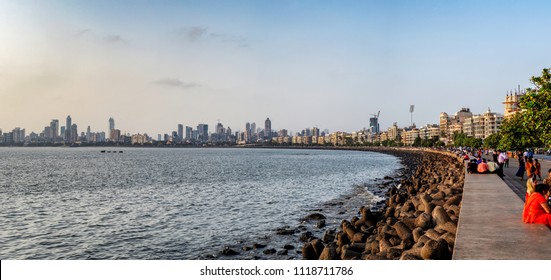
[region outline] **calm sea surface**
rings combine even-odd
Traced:
[[[209,148],[200,149],[132,148],[0,148],[0,259],[196,259],[210,250],[222,248],[243,238],[244,233],[257,236],[273,234],[275,227],[296,223],[308,210],[352,191],[354,187],[394,173],[401,166],[397,158],[383,154],[353,151]],[[100,153],[101,150],[120,151],[125,153]]]

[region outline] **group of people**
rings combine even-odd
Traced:
[[[548,170],[548,175],[546,179],[542,181],[541,164],[538,160],[533,158],[533,154],[529,151],[516,154],[519,162],[519,168],[516,175],[522,181],[526,172],[527,177],[527,187],[525,203],[522,215],[524,223],[533,223],[544,224],[551,228],[551,208],[550,204],[551,188],[551,169]],[[467,172],[483,174],[490,173],[494,173],[503,178],[503,168],[508,166],[508,154],[499,150],[493,156],[493,160],[487,160],[481,156],[485,153],[478,152],[472,154],[477,157],[472,159],[465,153],[464,160],[469,160],[467,167]]]
[[[538,159],[533,159],[531,155],[526,153],[522,154],[522,153],[517,154],[519,164],[519,168],[516,174],[516,176],[520,178],[520,180],[524,180],[524,174],[525,172],[529,180],[533,176],[531,175],[536,175],[541,181],[541,165]]]
[[[467,165],[467,173],[477,173],[482,174],[493,173],[497,174],[500,178],[504,178],[503,169],[507,164],[509,159],[507,153],[499,150],[498,149],[497,153],[493,153],[494,160],[487,160],[484,158],[482,158],[482,154],[478,154],[476,159],[471,159],[466,153],[463,160],[469,160],[469,163]]]
[[[538,176],[535,172],[532,173],[527,182],[527,187],[526,198],[523,213],[523,221],[526,223],[537,223],[546,225],[551,228],[551,207],[549,204],[549,198],[551,194],[551,168],[548,171],[548,176],[541,184],[538,180]],[[541,182],[541,176],[540,174],[539,179]]]

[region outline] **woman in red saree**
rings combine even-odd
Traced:
[[[545,184],[538,184],[535,188],[535,192],[534,192],[528,196],[524,207],[523,214],[523,221],[526,223],[535,223],[544,224],[551,228],[551,208],[547,202],[549,198],[550,192],[550,187]]]

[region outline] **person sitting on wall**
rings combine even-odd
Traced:
[[[497,163],[490,160],[489,159],[487,163],[488,167],[489,173],[497,173],[499,176],[499,171],[500,167]]]
[[[551,207],[547,202],[551,193],[549,186],[545,184],[538,184],[535,188],[535,192],[530,195],[527,199],[523,211],[523,221],[526,223],[532,223],[543,224],[551,228]]]
[[[488,164],[487,164],[485,159],[482,159],[482,162],[478,164],[477,168],[477,172],[481,174],[485,174],[489,173],[489,168]]]
[[[482,161],[482,157],[479,155],[477,158],[477,162],[475,163],[480,164]]]
[[[476,159],[472,159],[467,165],[467,171],[469,174],[473,174],[477,173],[477,168],[478,164],[476,163]]]

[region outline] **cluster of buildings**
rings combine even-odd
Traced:
[[[418,127],[412,122],[410,126],[401,128],[395,123],[385,131],[380,131],[378,119],[380,112],[370,118],[370,128],[350,133],[322,131],[318,127],[307,128],[293,135],[287,129],[273,130],[271,120],[267,117],[263,127],[257,127],[255,122],[246,122],[245,126],[243,131],[234,131],[229,127],[224,127],[219,121],[216,125],[214,132],[210,132],[208,124],[198,124],[195,128],[178,124],[176,130],[169,134],[158,134],[155,140],[147,134],[133,134],[123,133],[115,127],[115,119],[109,118],[108,122],[108,132],[92,132],[89,125],[86,130],[79,133],[77,124],[72,122],[71,116],[67,116],[65,124],[60,126],[59,120],[53,118],[41,133],[32,132],[27,135],[24,128],[17,127],[11,131],[2,133],[0,128],[0,145],[47,144],[45,145],[101,144],[105,143],[131,145],[160,144],[169,145],[189,144],[240,145],[267,143],[285,145],[360,145],[386,143],[391,143],[395,145],[412,146],[418,141],[429,141],[433,143],[441,142],[446,145],[453,143],[453,137],[455,133],[463,133],[469,137],[484,139],[493,133],[498,133],[503,120],[519,111],[519,101],[521,96],[525,94],[519,88],[517,92],[508,92],[503,103],[505,107],[503,115],[489,109],[481,114],[473,114],[469,108],[462,108],[453,115],[444,112],[440,113],[439,124],[428,124],[424,126]]]

